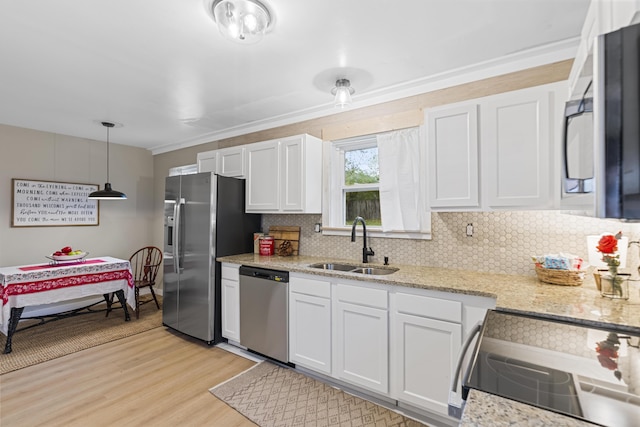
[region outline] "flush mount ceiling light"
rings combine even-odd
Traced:
[[[214,20],[217,24],[221,33],[227,38],[233,41],[244,44],[251,44],[260,41],[267,29],[272,23],[271,16],[266,6],[257,0],[208,0]]]
[[[344,78],[336,80],[336,86],[332,89],[331,93],[335,95],[334,104],[336,107],[343,108],[347,108],[352,104],[351,94],[355,93],[355,89],[351,86],[349,80]]]
[[[88,199],[95,200],[122,200],[127,199],[127,196],[123,193],[112,189],[111,184],[109,181],[109,130],[116,125],[110,122],[101,122],[102,125],[107,128],[107,181],[104,186],[104,190],[100,190],[93,192],[89,194]]]

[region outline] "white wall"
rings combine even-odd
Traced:
[[[147,150],[110,143],[110,180],[114,188],[125,193],[129,199],[122,201],[99,201],[99,226],[31,227],[11,227],[12,203],[12,178],[96,184],[102,189],[106,180],[106,142],[73,137],[9,126],[0,125],[0,266],[6,266],[48,262],[45,256],[67,245],[87,251],[93,256],[111,256],[128,259],[135,249],[152,243],[153,191],[153,155]]]

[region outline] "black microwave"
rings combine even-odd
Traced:
[[[593,98],[589,97],[586,90],[581,99],[570,101],[565,108],[564,135],[564,168],[563,193],[593,193],[595,200],[594,213],[596,217],[632,220],[640,220],[640,24],[635,24],[597,37],[594,44],[593,61]]]

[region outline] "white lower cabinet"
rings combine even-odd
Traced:
[[[331,374],[331,315],[330,282],[297,276],[292,274],[290,278],[289,315],[289,360],[298,365],[329,375]]]
[[[239,265],[235,264],[223,263],[221,267],[222,271],[221,288],[221,320],[222,336],[230,340],[240,342],[240,319],[239,296]]]
[[[475,324],[482,320],[487,309],[495,307],[495,300],[490,298],[415,289],[410,290],[396,289],[390,295],[390,317],[391,397],[397,399],[399,405],[406,404],[411,407],[437,414],[447,416],[453,374],[455,370],[464,337],[469,334]]]
[[[420,408],[430,410],[440,414],[447,414],[448,392],[451,382],[451,374],[455,368],[455,363],[462,343],[462,327],[460,323],[447,322],[414,315],[399,313],[394,313],[394,336],[393,347],[396,351],[395,364],[392,375],[393,383],[394,397],[399,400],[413,405]]]
[[[388,299],[386,290],[370,288],[362,286],[340,284],[335,285],[335,321],[334,325],[335,345],[335,367],[334,376],[340,379],[356,385],[385,395],[389,393],[388,326]]]
[[[495,307],[495,299],[350,280],[334,279],[297,273],[290,273],[289,316],[290,362],[326,376],[376,397],[389,398],[397,401],[397,405],[447,418],[449,391],[463,339],[477,322],[482,320],[487,309]]]

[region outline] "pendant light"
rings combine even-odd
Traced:
[[[347,108],[351,105],[352,101],[351,95],[356,91],[350,84],[350,80],[342,78],[337,80],[335,86],[331,92],[335,96],[334,101],[334,105],[339,108]]]
[[[110,128],[115,127],[114,123],[108,122],[101,122],[102,125],[107,128],[107,181],[104,186],[104,190],[100,190],[93,192],[89,194],[88,199],[93,200],[124,200],[128,197],[123,193],[112,189],[111,184],[109,181],[109,132]]]

